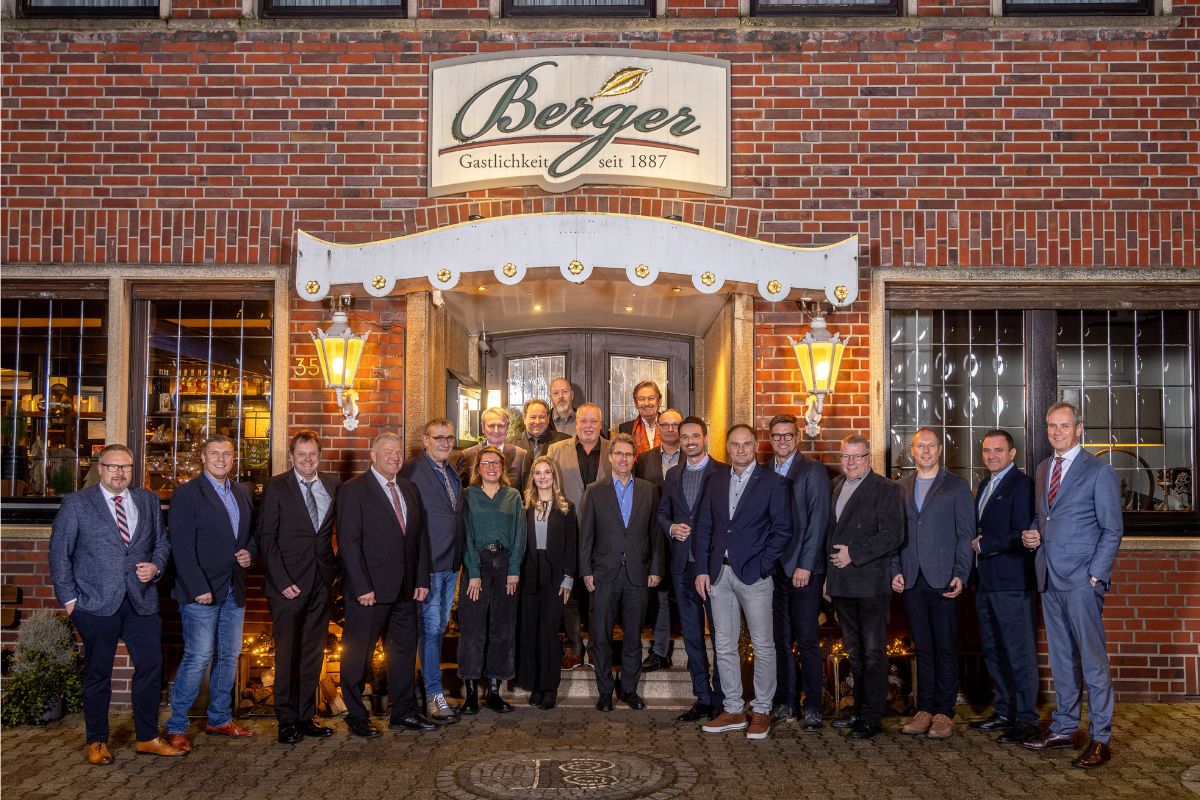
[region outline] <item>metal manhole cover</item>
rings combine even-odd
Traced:
[[[664,800],[686,794],[695,785],[698,772],[686,762],[642,752],[628,752],[612,749],[571,748],[550,750],[506,752],[456,763],[442,769],[437,776],[438,789],[450,797],[463,800],[528,800],[532,798],[579,798],[583,800],[631,800],[635,799]]]

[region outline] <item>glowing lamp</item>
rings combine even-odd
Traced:
[[[822,313],[818,312],[813,315],[810,329],[800,341],[789,339],[808,394],[804,416],[807,423],[805,430],[807,436],[814,438],[820,435],[820,423],[825,398],[835,391],[842,359],[848,338],[841,338],[839,334],[831,334]]]
[[[333,317],[331,325],[324,331],[310,332],[317,354],[317,358],[326,387],[335,390],[338,408],[344,413],[343,427],[348,430],[356,430],[358,423],[357,393],[353,388],[354,379],[369,335],[369,331],[360,335],[355,334],[348,324],[347,309],[350,303],[349,295],[333,299]]]

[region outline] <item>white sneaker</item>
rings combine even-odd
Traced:
[[[458,717],[454,709],[447,702],[444,695],[439,693],[433,696],[428,702],[428,711],[430,718],[438,722],[447,724],[459,721]]]

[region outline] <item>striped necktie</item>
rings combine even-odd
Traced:
[[[395,482],[389,481],[387,485],[394,511],[401,529],[402,535],[406,535],[406,526],[405,519],[398,491]]]
[[[1048,508],[1052,508],[1054,504],[1060,488],[1062,473],[1062,464],[1065,459],[1061,456],[1056,456],[1053,470],[1051,476],[1049,486],[1047,501]]]
[[[318,507],[312,487],[316,480],[301,481],[305,489],[305,501],[308,513],[313,525],[314,531],[319,531],[320,527],[320,516]]]
[[[131,533],[129,529],[128,520],[123,505],[124,495],[115,495],[113,499],[118,530],[125,545],[128,546],[131,542]]]

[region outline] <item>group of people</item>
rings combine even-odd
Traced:
[[[406,461],[400,436],[382,432],[371,445],[369,469],[343,483],[320,469],[321,441],[314,430],[298,430],[289,443],[292,468],[267,481],[254,527],[250,491],[229,479],[234,450],[228,438],[214,435],[203,445],[203,472],[175,492],[165,529],[155,494],[129,487],[133,459],[125,445],[108,445],[99,456],[101,484],[67,496],[54,523],[50,558],[55,590],[78,629],[85,648],[84,703],[89,763],[111,763],[107,713],[114,651],[123,638],[134,664],[132,695],[138,752],[177,757],[190,751],[188,715],[211,664],[205,734],[253,736],[232,718],[231,697],[242,640],[246,569],[262,554],[275,640],[275,705],[280,743],[333,734],[315,719],[315,700],[338,571],[345,603],[340,680],[347,727],[354,737],[378,737],[363,697],[376,644],[383,639],[392,730],[428,731],[484,709],[512,712],[502,693],[507,680],[528,691],[530,706],[555,708],[562,672],[591,661],[601,712],[612,711],[615,698],[637,711],[647,705],[638,692],[641,672],[670,666],[670,602],[673,593],[695,701],[677,720],[702,723],[703,731],[766,739],[774,725],[794,717],[807,732],[823,727],[823,663],[817,635],[820,598],[832,599],[853,675],[854,709],[832,724],[863,740],[879,733],[887,694],[886,636],[891,595],[902,592],[917,654],[917,712],[901,732],[936,739],[950,737],[957,693],[956,604],[973,573],[987,667],[997,687],[994,714],[971,727],[1003,733],[999,740],[1039,750],[1075,746],[1080,720],[1079,664],[1089,696],[1091,742],[1073,763],[1086,768],[1108,761],[1113,699],[1101,613],[1122,528],[1116,473],[1080,447],[1083,426],[1075,408],[1059,402],[1047,414],[1047,433],[1055,452],[1031,479],[1015,466],[1016,448],[1007,431],[988,431],[981,443],[988,474],[973,497],[966,481],[943,468],[938,432],[922,427],[911,440],[915,472],[895,483],[871,470],[869,439],[855,435],[843,439],[836,481],[821,463],[801,454],[797,418],[777,415],[767,426],[773,457],[759,464],[757,431],[742,423],[726,432],[727,464],[709,455],[706,421],[662,406],[661,390],[648,380],[633,390],[638,416],[608,434],[595,404],[575,406],[569,380],[556,378],[549,399],[525,403],[522,434],[509,439],[510,412],[495,407],[482,413],[483,443],[459,451],[452,421],[438,417],[425,423],[422,451]],[[162,665],[157,589],[170,553],[186,648],[172,690],[165,738],[157,727]],[[1041,591],[1057,705],[1048,731],[1038,729],[1034,593]],[[462,704],[451,705],[442,682],[442,646],[456,597]],[[746,711],[738,649],[744,618],[754,650],[752,698]],[[652,593],[658,601],[650,653],[642,659],[641,630]],[[614,630],[622,627],[619,678],[614,676]],[[589,644],[584,648],[580,608],[590,606]]]

